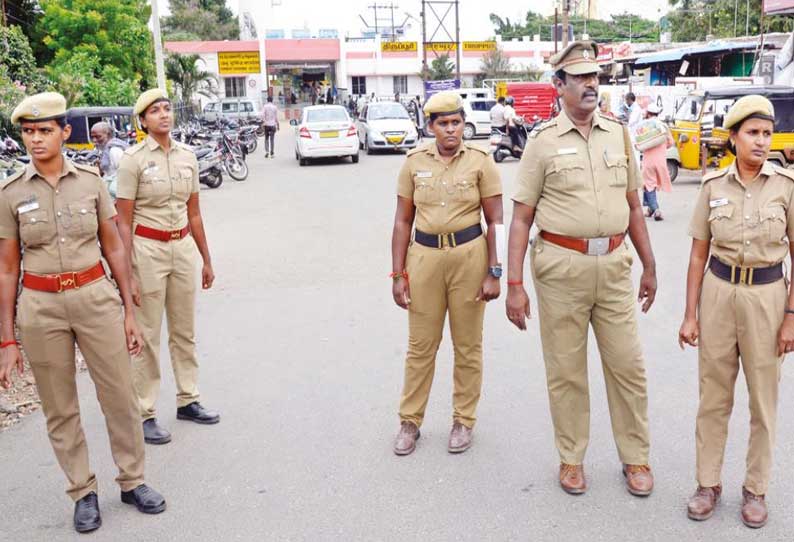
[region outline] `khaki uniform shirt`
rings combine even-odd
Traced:
[[[172,140],[170,150],[167,154],[150,135],[146,139],[126,150],[119,167],[117,178],[117,198],[134,200],[134,223],[165,231],[183,229],[187,224],[187,202],[192,193],[199,193],[198,164],[195,154],[189,147]]]
[[[626,152],[628,137],[624,128],[619,122],[595,113],[589,139],[585,139],[564,111],[555,118],[542,125],[531,133],[520,164],[514,201],[536,208],[535,220],[540,230],[577,238],[590,238],[610,236],[625,232],[628,228],[630,214],[626,194],[639,188],[639,173],[632,151]]]
[[[453,233],[481,222],[481,199],[501,195],[502,191],[500,176],[492,159],[487,152],[464,142],[448,164],[442,161],[434,141],[410,151],[399,173],[397,194],[402,197],[413,200],[416,210],[416,229],[429,234]]]
[[[26,271],[38,274],[51,274],[85,270],[101,260],[101,254],[98,242],[98,223],[117,215],[106,185],[94,168],[74,164],[64,159],[64,167],[55,189],[39,174],[32,162],[9,180],[0,191],[0,238],[19,240],[24,248],[23,257],[23,266]]]
[[[690,224],[689,233],[695,239],[711,242],[711,253],[725,264],[749,267],[768,267],[783,261],[789,252],[789,242],[794,240],[794,171],[786,170],[766,162],[757,179],[746,185],[738,177],[735,162],[730,167],[705,175]]]

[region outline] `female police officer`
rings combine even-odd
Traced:
[[[482,380],[482,332],[485,302],[499,297],[501,268],[497,254],[496,229],[502,227],[501,181],[492,160],[485,151],[462,142],[465,115],[460,97],[452,92],[440,92],[429,99],[423,108],[436,139],[410,152],[399,174],[397,207],[392,240],[393,296],[396,304],[409,311],[409,341],[400,411],[401,427],[394,445],[396,455],[407,455],[414,451],[432,383],[436,355],[448,311],[455,352],[453,425],[447,450],[452,453],[463,452],[470,447]],[[480,222],[481,209],[488,225],[486,240]],[[413,243],[410,234],[415,220],[416,226]]]
[[[697,479],[699,487],[688,503],[688,517],[703,521],[711,516],[722,492],[720,476],[735,383],[741,360],[750,398],[750,435],[741,516],[747,526],[757,528],[766,524],[768,515],[764,496],[768,487],[775,435],[778,386],[782,356],[794,348],[794,290],[787,291],[782,262],[794,249],[794,173],[766,163],[774,126],[774,108],[767,99],[756,95],[743,97],[736,102],[725,117],[724,126],[730,130],[730,144],[736,155],[736,162],[728,168],[705,176],[690,225],[690,234],[693,238],[687,281],[686,312],[679,334],[679,343],[699,347],[700,402],[696,425]],[[708,260],[709,273],[703,273]]]
[[[126,151],[118,171],[117,206],[119,213],[119,227],[134,268],[133,292],[138,315],[146,340],[142,353],[134,361],[134,381],[139,400],[146,443],[165,444],[171,440],[171,434],[156,423],[155,409],[160,383],[159,353],[162,317],[165,310],[168,323],[170,352],[177,388],[177,418],[204,424],[218,423],[219,415],[200,405],[197,385],[198,367],[195,350],[194,325],[195,285],[195,243],[203,259],[202,285],[205,290],[212,286],[214,275],[199,205],[199,189],[197,161],[193,151],[170,138],[173,121],[171,103],[164,91],[154,88],[143,93],[133,107],[148,135],[146,139]]]
[[[165,510],[164,497],[144,484],[144,446],[131,374],[130,355],[139,353],[143,341],[132,310],[130,265],[113,219],[116,213],[105,185],[94,169],[71,163],[61,153],[63,143],[68,139],[72,129],[66,123],[66,100],[60,94],[49,92],[27,97],[14,110],[11,121],[19,123],[25,145],[31,156],[31,163],[7,182],[0,192],[0,345],[0,384],[8,388],[14,366],[22,374],[23,358],[13,335],[21,259],[24,270],[16,321],[35,378],[53,450],[69,482],[68,494],[75,500],[74,527],[79,532],[93,531],[101,526],[96,477],[91,471],[81,421],[75,376],[75,341],[84,355],[106,422],[123,502],[134,505],[142,512],[155,514]],[[107,280],[101,258],[104,254],[121,293]]]

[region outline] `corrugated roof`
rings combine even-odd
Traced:
[[[660,63],[680,61],[685,57],[693,55],[726,52],[730,52],[740,50],[753,50],[758,46],[754,43],[735,43],[713,42],[708,44],[697,46],[663,51],[642,56],[635,61],[635,66],[640,66]]]

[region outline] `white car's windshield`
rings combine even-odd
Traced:
[[[408,119],[410,118],[406,110],[402,105],[395,103],[384,103],[370,106],[368,116],[370,120],[395,119]]]
[[[343,108],[329,108],[325,109],[307,110],[306,122],[342,122],[347,120],[347,115]]]

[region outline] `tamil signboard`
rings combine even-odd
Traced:
[[[463,52],[487,52],[497,49],[496,41],[465,41],[461,43]],[[426,49],[430,51],[443,52],[452,52],[457,50],[457,43],[453,42],[432,42],[426,44]]]
[[[442,91],[456,89],[461,87],[461,81],[457,79],[448,80],[424,81],[425,97],[428,98],[434,94]]]
[[[261,73],[259,52],[218,52],[219,75],[244,74],[254,74]]]
[[[451,52],[457,50],[457,44],[454,42],[434,42],[425,44],[428,51],[442,52]]]
[[[418,48],[417,42],[412,42],[383,41],[381,44],[381,51],[385,53],[408,52],[416,52]]]
[[[794,14],[794,0],[763,0],[763,10],[765,15],[775,15]]]

